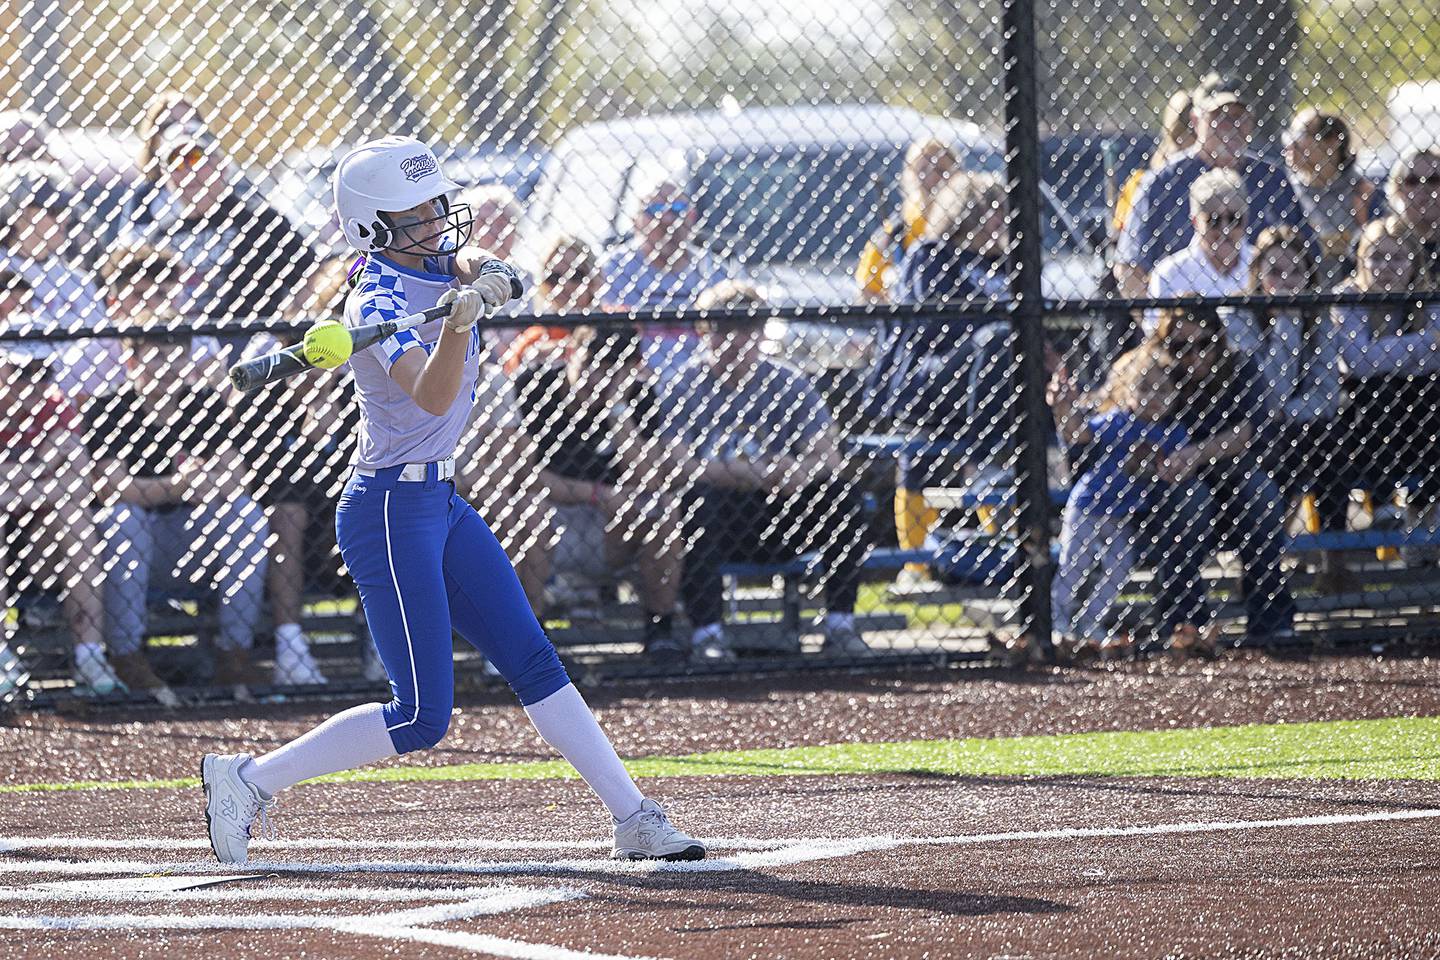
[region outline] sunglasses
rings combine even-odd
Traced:
[[[677,200],[666,203],[653,203],[644,207],[644,211],[648,216],[657,217],[667,214],[683,215],[689,212],[691,204],[687,201]]]
[[[1245,214],[1237,212],[1218,212],[1209,214],[1202,214],[1201,218],[1207,226],[1219,229],[1244,225],[1247,219]]]
[[[203,161],[205,156],[204,151],[197,147],[193,147],[187,151],[180,151],[171,155],[170,160],[171,166],[177,168],[193,169]]]
[[[547,273],[543,279],[545,286],[556,287],[587,282],[594,275],[595,269],[591,264],[579,264],[567,271],[556,271]]]
[[[1173,339],[1165,343],[1165,350],[1178,357],[1184,356],[1208,350],[1218,345],[1219,339],[1212,333],[1201,333],[1194,337],[1185,339]]]

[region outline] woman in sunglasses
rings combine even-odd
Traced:
[[[1243,293],[1247,285],[1255,249],[1245,240],[1250,210],[1243,180],[1235,171],[1226,169],[1212,169],[1197,178],[1189,192],[1190,218],[1194,228],[1193,238],[1185,248],[1161,260],[1150,275],[1148,292],[1151,297],[1200,296],[1228,296]],[[1147,331],[1153,331],[1162,314],[1154,310],[1146,312],[1144,325]]]
[[[179,258],[186,265],[184,311],[196,323],[229,323],[239,327],[282,317],[294,294],[319,264],[318,258],[288,220],[248,189],[238,170],[193,119],[163,127],[154,140],[154,153],[161,185],[171,198],[167,215],[135,231],[148,243]],[[229,355],[221,359],[227,364],[232,363],[249,338],[238,331],[236,336],[220,338]]]
[[[1434,439],[1440,420],[1440,303],[1387,306],[1342,306],[1333,308],[1340,354],[1351,399],[1345,447],[1352,463],[1365,467],[1367,485],[1408,487],[1413,522],[1424,521],[1432,530],[1439,526],[1440,480],[1436,470],[1437,445]],[[1428,289],[1434,285],[1426,273],[1423,242],[1401,217],[1393,216],[1370,223],[1362,232],[1356,255],[1356,273],[1336,292],[1389,293]]]
[[[700,292],[733,277],[723,262],[694,243],[698,215],[692,198],[681,185],[665,181],[642,195],[633,216],[634,235],[632,241],[607,251],[601,269],[603,287],[600,296],[607,308],[644,309],[681,309],[691,306]],[[698,343],[692,323],[642,323],[641,329],[647,364],[665,376],[680,367]]]
[[[1432,146],[1427,148],[1413,148],[1404,152],[1391,170],[1386,185],[1386,197],[1390,209],[1414,234],[1421,244],[1425,261],[1422,270],[1432,284],[1440,274],[1440,147]]]
[[[1154,462],[1155,477],[1172,485],[1196,478],[1209,496],[1185,505],[1182,512],[1203,517],[1213,508],[1214,527],[1189,529],[1193,549],[1166,549],[1158,562],[1161,586],[1158,609],[1179,611],[1182,616],[1170,633],[1172,648],[1192,647],[1209,642],[1195,624],[1203,621],[1204,599],[1201,566],[1212,549],[1223,546],[1236,550],[1240,556],[1248,638],[1261,645],[1293,634],[1294,602],[1286,586],[1281,566],[1286,510],[1283,497],[1267,471],[1259,452],[1268,442],[1269,426],[1260,371],[1250,359],[1234,351],[1227,342],[1224,325],[1214,308],[1199,306],[1164,310],[1155,332],[1143,348],[1163,350],[1176,357],[1180,402],[1172,413],[1190,440],[1180,450]]]
[[[140,147],[137,162],[142,181],[127,202],[126,217],[128,232],[133,236],[165,217],[167,207],[173,200],[164,188],[164,173],[165,159],[160,152],[160,138],[163,131],[178,124],[196,131],[203,130],[203,121],[195,104],[177,90],[166,90],[155,95],[149,101],[139,126]]]

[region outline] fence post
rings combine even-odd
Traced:
[[[1002,59],[1005,106],[1005,140],[1012,240],[1009,267],[1012,300],[1011,311],[1017,355],[1010,384],[1017,399],[1016,435],[1018,443],[1017,479],[1020,502],[1020,530],[1021,578],[1020,621],[1036,648],[1047,659],[1053,658],[1050,592],[1051,574],[1047,464],[1048,415],[1044,398],[1045,382],[1042,286],[1041,203],[1037,84],[1037,56],[1033,0],[1003,0]]]

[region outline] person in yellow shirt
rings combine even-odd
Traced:
[[[1162,132],[1161,139],[1148,164],[1133,171],[1118,193],[1112,219],[1113,233],[1117,237],[1123,229],[1131,211],[1142,180],[1147,174],[1164,166],[1172,156],[1193,146],[1196,140],[1196,134],[1192,112],[1192,93],[1186,89],[1174,93],[1168,101],[1162,117]]]
[[[961,166],[959,153],[949,144],[934,137],[915,141],[907,151],[901,177],[901,206],[897,214],[887,219],[874,233],[861,254],[856,274],[862,301],[868,303],[890,303],[897,267],[905,252],[925,234],[927,227],[925,213],[937,192]]]

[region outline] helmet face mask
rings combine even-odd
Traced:
[[[399,219],[397,213],[381,211],[378,215],[388,229],[388,236],[384,238],[383,249],[398,253],[425,256],[436,256],[453,252],[463,246],[469,238],[473,225],[473,217],[467,204],[451,205],[443,194],[431,201],[441,211],[437,216],[421,219],[406,217]]]

